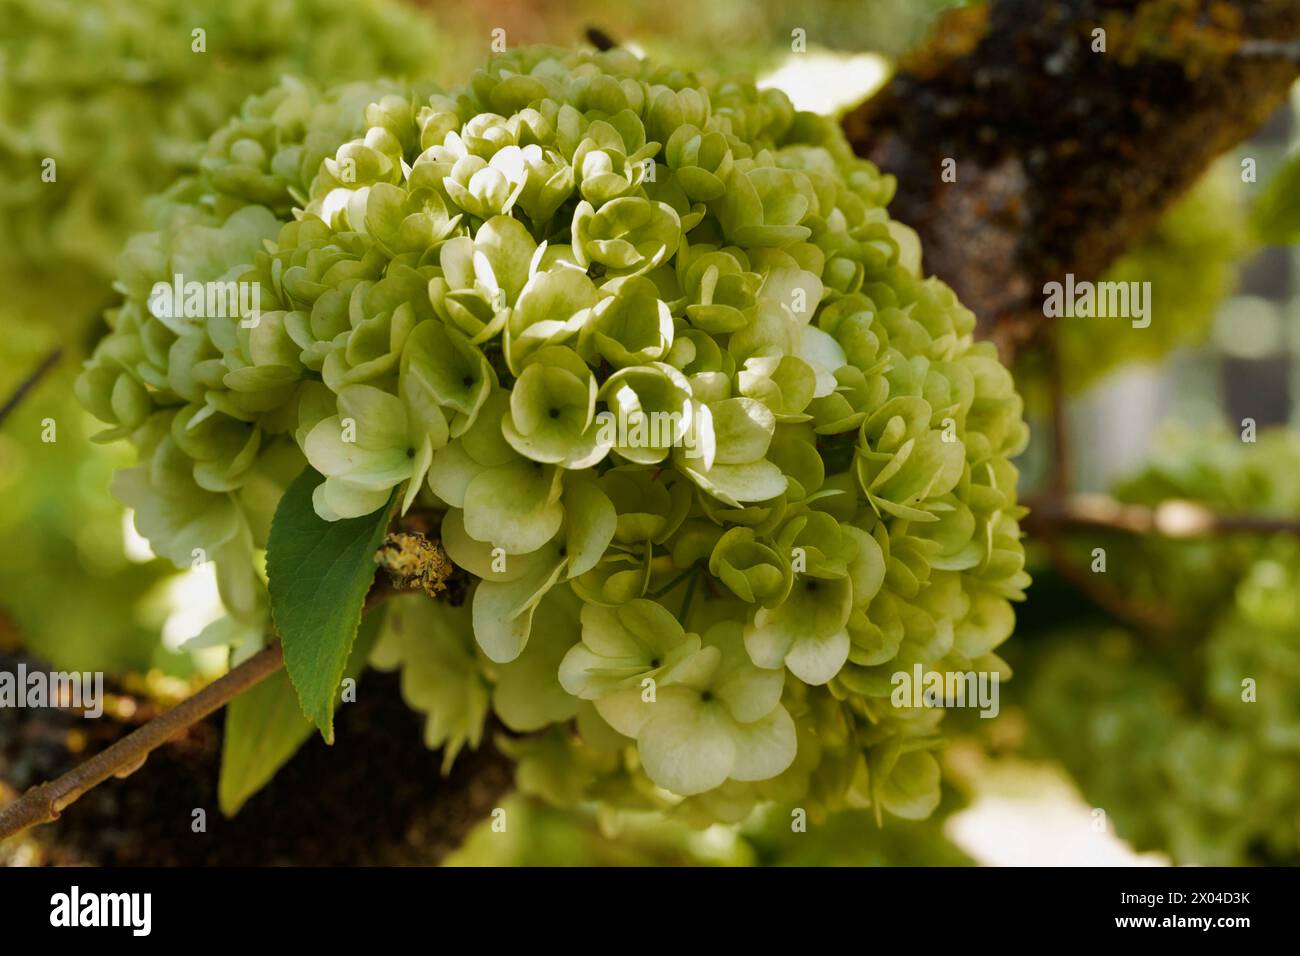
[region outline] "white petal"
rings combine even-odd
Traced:
[[[635,738],[648,720],[654,715],[654,704],[642,701],[642,690],[638,685],[612,693],[594,702],[596,710],[605,721],[617,731],[625,736]]]
[[[797,750],[797,740],[794,722],[784,707],[779,706],[766,717],[751,724],[738,725],[733,734],[735,745],[735,757],[730,778],[741,781],[754,781],[770,779],[787,769],[793,761]]]
[[[827,333],[814,326],[804,326],[801,331],[798,348],[797,356],[812,367],[816,375],[816,389],[813,397],[820,398],[832,394],[838,385],[834,375],[835,371],[845,365],[847,360],[842,348],[836,340]]]
[[[659,786],[684,796],[705,792],[721,785],[731,773],[736,757],[736,747],[728,728],[729,720],[718,704],[699,704],[692,706],[664,708],[655,712],[638,734],[638,750],[647,775]],[[660,704],[667,699],[661,693]]]
[[[313,502],[319,515],[327,520],[334,520],[352,518],[370,514],[380,508],[388,501],[390,494],[389,490],[372,490],[360,487],[341,479],[330,477],[313,491]],[[320,508],[323,502],[325,511]]]
[[[807,684],[815,686],[825,684],[840,671],[847,659],[850,647],[850,640],[847,630],[842,630],[828,637],[796,639],[785,658],[785,664],[795,676]]]

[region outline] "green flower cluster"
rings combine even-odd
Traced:
[[[478,579],[467,606],[396,612],[376,654],[386,667],[404,666],[406,698],[430,714],[430,742],[456,748],[481,733],[485,700],[511,730],[538,733],[511,742],[525,787],[558,799],[596,798],[618,806],[672,806],[691,820],[739,819],[761,800],[803,801],[813,810],[865,804],[905,817],[925,817],[938,800],[939,709],[895,707],[889,699],[898,670],[1002,670],[994,650],[1012,631],[1012,601],[1026,585],[1013,464],[1027,437],[1018,394],[991,345],[972,342],[974,318],[939,281],[922,279],[916,236],[885,213],[894,182],[852,155],[833,122],[794,110],[783,94],[734,81],[709,84],[620,52],[589,54],[530,47],[496,57],[459,92],[274,90],[211,139],[200,177],[173,189],[161,229],[132,243],[122,283],[128,297],[80,384],[86,405],[140,447],[145,463],[118,483],[151,541],[178,559],[200,540],[242,550],[231,578],[248,576],[278,489],[303,459],[324,476],[313,502],[326,521],[374,513],[391,499],[441,512],[441,538],[452,561]],[[259,288],[259,313],[192,318],[149,292],[174,274]]]
[[[1182,865],[1294,865],[1300,861],[1300,830],[1295,795],[1300,784],[1300,545],[1288,534],[1274,536],[1242,535],[1205,541],[1117,543],[1109,561],[1113,571],[1121,560],[1136,600],[1183,609],[1167,641],[1142,640],[1120,630],[1049,635],[1037,657],[1021,669],[1029,689],[1029,725],[1038,750],[1064,762],[1092,804],[1105,809],[1120,834],[1141,850],[1160,849]],[[1119,490],[1125,500],[1151,503],[1172,498],[1199,501],[1225,513],[1300,514],[1300,439],[1292,432],[1278,430],[1261,434],[1256,444],[1243,443],[1234,435],[1183,434],[1172,438],[1165,454]],[[1164,583],[1165,590],[1155,596],[1145,588],[1145,572]]]

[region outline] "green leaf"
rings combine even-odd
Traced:
[[[235,699],[227,706],[218,792],[220,810],[228,817],[233,817],[249,799],[268,783],[311,734],[312,724],[303,714],[286,671],[280,670]],[[365,668],[369,654],[382,630],[385,608],[381,607],[364,616],[344,672],[344,678],[358,678]]]
[[[392,502],[366,516],[329,522],[318,516],[313,506],[313,490],[324,478],[309,467],[286,490],[273,519],[267,549],[267,571],[272,617],[283,646],[287,675],[296,693],[303,713],[318,727],[327,743],[333,742],[332,719],[337,690],[359,625],[363,603],[375,572],[374,555],[384,537]]]
[[[1289,157],[1284,165],[1272,178],[1252,210],[1252,224],[1259,239],[1268,245],[1287,245],[1300,241],[1300,153]]]

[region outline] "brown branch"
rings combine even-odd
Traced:
[[[218,710],[153,752],[143,767],[126,779],[111,779],[91,790],[57,820],[0,844],[0,861],[17,853],[45,866],[374,866],[437,865],[505,801],[514,781],[514,762],[496,748],[495,724],[490,716],[477,745],[463,749],[446,775],[439,772],[444,754],[426,748],[427,717],[402,700],[400,671],[370,670],[359,680],[354,701],[341,704],[334,745],[313,734],[234,817],[213,816],[225,733],[223,714]],[[71,709],[0,709],[0,765],[9,757],[20,777],[24,766],[40,766],[51,780],[154,717],[159,710],[146,696],[136,711],[114,705],[124,701],[120,688],[105,698],[105,718],[86,722]],[[195,808],[209,808],[207,833],[196,835],[189,825]],[[22,660],[0,656],[0,670]],[[9,791],[0,803],[19,795]]]
[[[56,820],[63,811],[87,791],[114,776],[126,776],[141,766],[153,750],[193,724],[219,709],[235,697],[264,680],[284,665],[279,643],[265,649],[193,695],[55,780],[31,788],[16,801],[0,811],[0,840],[31,827]]]
[[[1051,495],[1023,502],[1030,512],[1021,522],[1025,530],[1042,542],[1054,567],[1075,589],[1113,617],[1156,635],[1170,630],[1176,619],[1164,609],[1143,607],[1130,600],[1123,592],[1081,566],[1066,549],[1062,535],[1069,529],[1084,529],[1172,539],[1192,539],[1230,533],[1285,533],[1300,535],[1300,518],[1239,514],[1222,514],[1195,502],[1173,499],[1152,507],[1122,503],[1106,495],[1079,494],[1059,496]]]
[[[1252,514],[1222,514],[1195,502],[1177,499],[1167,500],[1155,507],[1122,503],[1106,495],[1078,494],[1061,497],[1049,496],[1024,502],[1031,512],[1023,521],[1026,528],[1044,533],[1053,528],[1086,528],[1140,535],[1151,535],[1173,539],[1192,539],[1230,533],[1284,533],[1300,535],[1300,518]]]
[[[58,362],[62,354],[62,349],[57,347],[44,357],[34,370],[22,381],[18,385],[0,408],[0,424],[7,418],[23,399]]]

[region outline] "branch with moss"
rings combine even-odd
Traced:
[[[1282,102],[1300,71],[1293,49],[1300,32],[1300,5],[1291,0],[1067,0],[1046,4],[1033,0],[992,0],[987,4],[955,10],[940,22],[931,40],[906,59],[884,90],[844,117],[845,132],[857,152],[898,177],[898,193],[890,212],[919,231],[928,270],[948,282],[979,318],[981,334],[998,342],[1005,358],[1044,329],[1040,289],[1072,272],[1078,280],[1096,280],[1123,251],[1152,229],[1163,212],[1222,154],[1249,137]],[[944,178],[945,162],[955,177]]]

